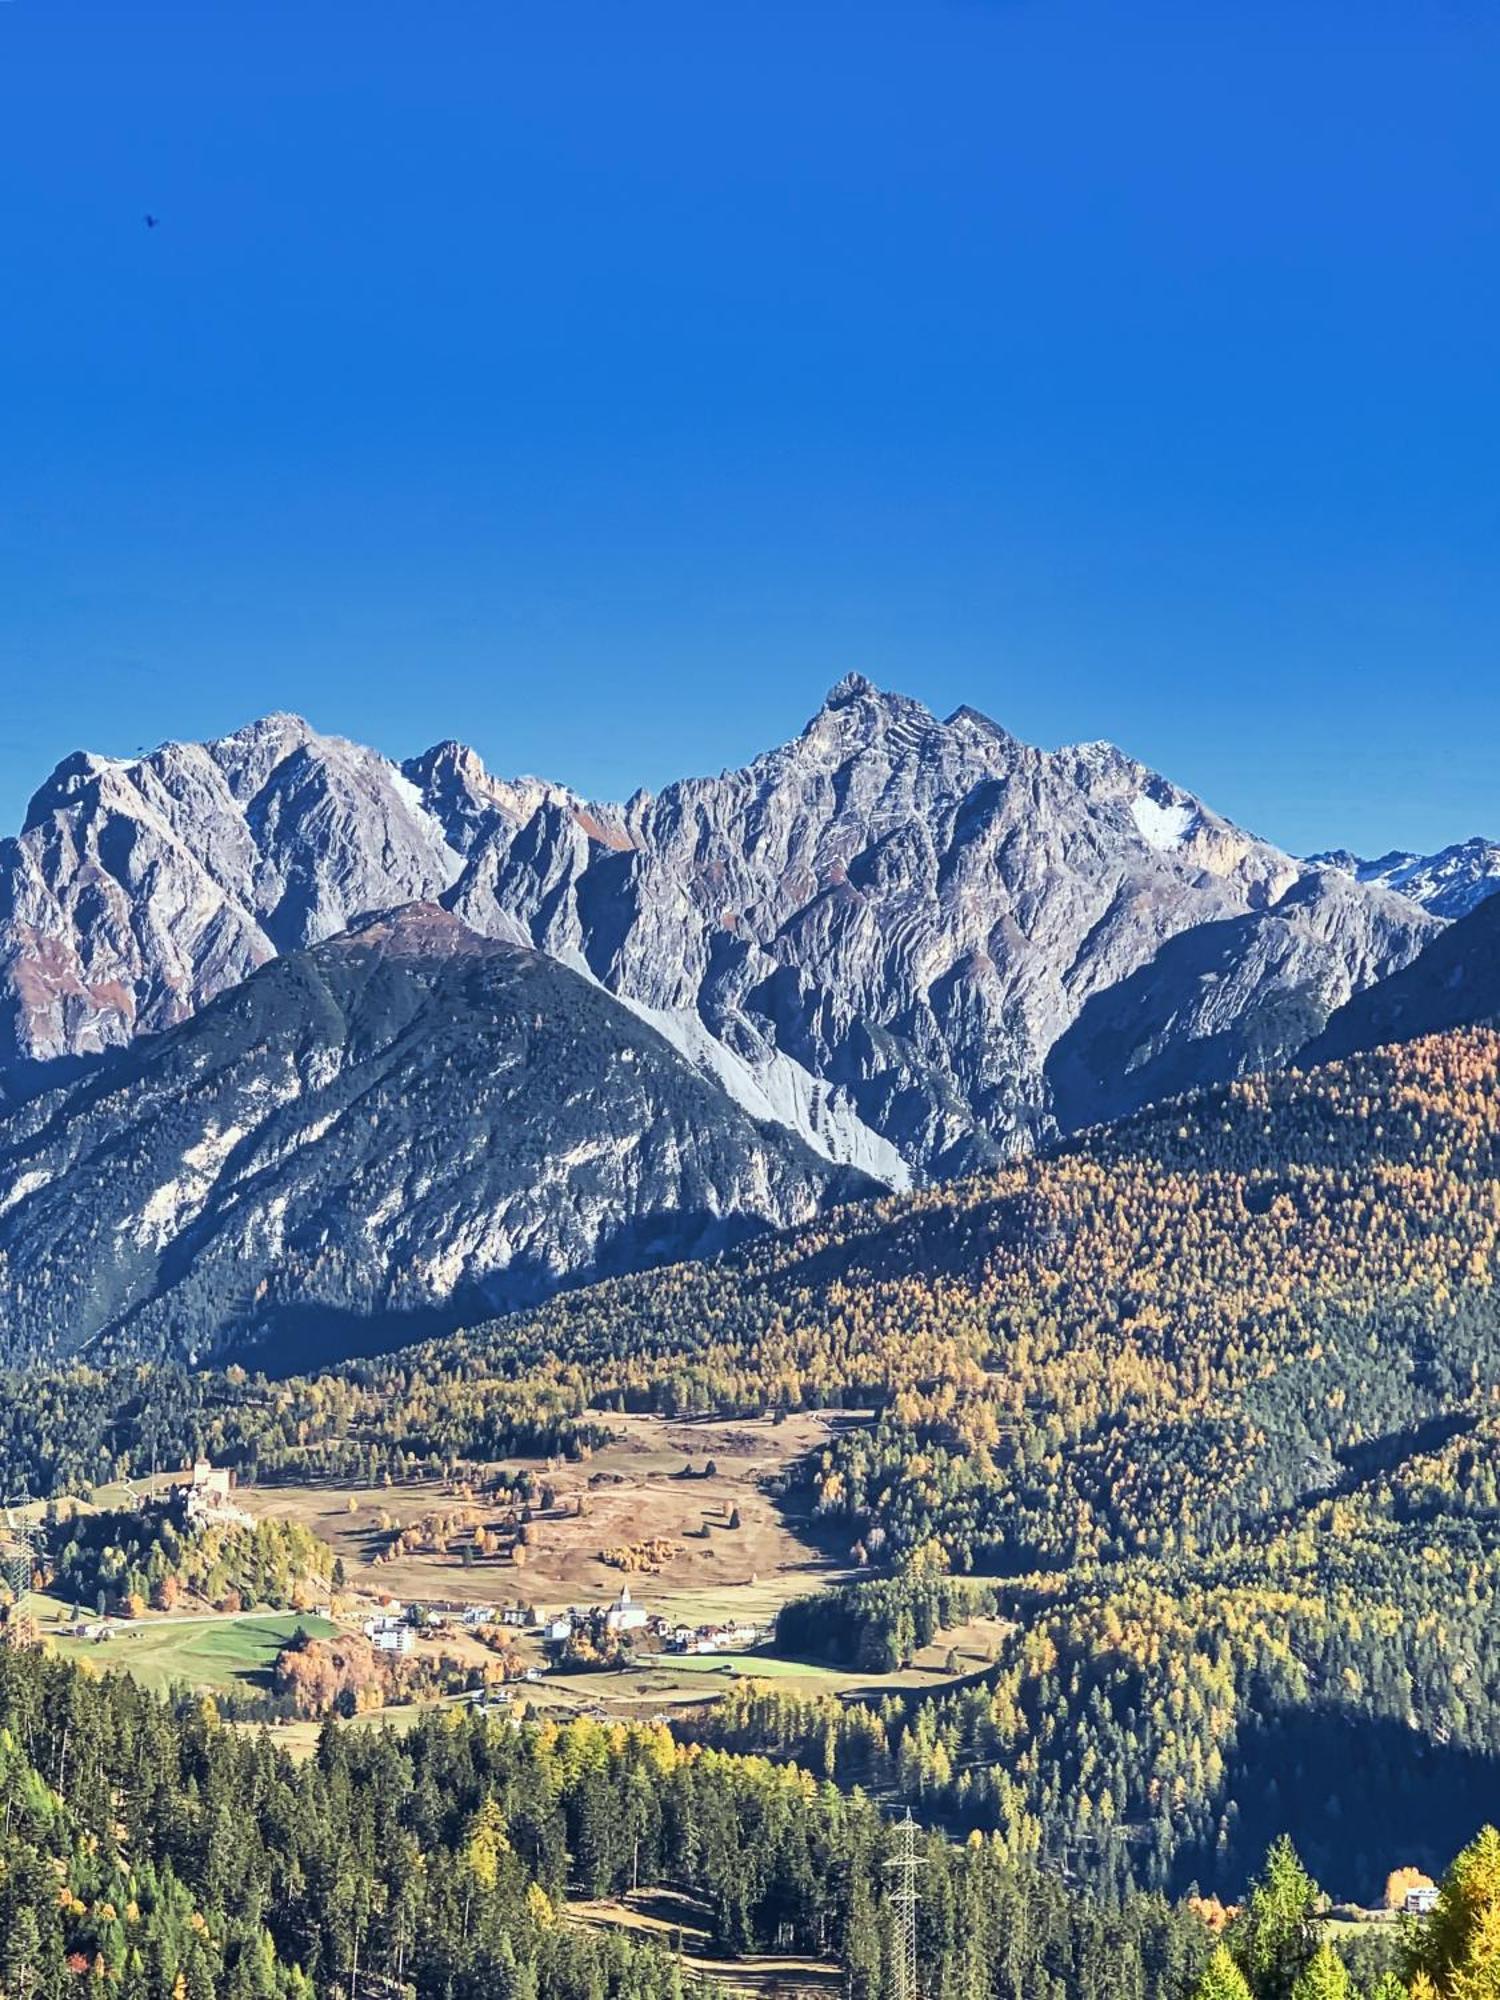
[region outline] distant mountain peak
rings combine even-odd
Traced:
[[[844,728],[851,719],[868,728],[881,729],[903,720],[914,721],[935,729],[943,727],[927,706],[916,698],[896,691],[881,688],[862,673],[850,672],[831,689],[806,733],[815,733],[831,721]]]
[[[824,710],[842,707],[864,698],[880,698],[881,692],[869,678],[857,671],[850,671],[830,689],[823,703]]]
[[[1395,849],[1375,859],[1362,858],[1345,849],[1331,850],[1309,857],[1310,865],[1332,868],[1351,875],[1365,885],[1393,890],[1450,922],[1467,915],[1481,903],[1500,891],[1500,842],[1474,836],[1428,855]]]
[[[952,711],[944,720],[944,727],[950,729],[967,728],[1007,743],[1016,742],[1011,733],[984,712],[968,704],[963,704]]]
[[[850,673],[833,687],[798,739],[761,755],[748,767],[751,772],[776,768],[804,747],[821,757],[831,750],[842,758],[879,744],[898,757],[929,754],[949,742],[960,758],[968,753],[978,736],[993,744],[1011,741],[985,718],[982,730],[955,715],[944,723],[918,698],[878,687],[864,674]]]
[[[270,736],[291,736],[310,738],[321,734],[300,712],[286,710],[271,710],[249,721],[219,741],[232,741]]]
[[[1354,875],[1367,863],[1347,849],[1331,849],[1312,854],[1306,857],[1310,866],[1331,868],[1343,873]]]
[[[443,772],[462,776],[467,781],[481,784],[488,781],[489,775],[482,759],[474,749],[450,737],[438,742],[416,757],[405,760],[401,768],[416,781]]]

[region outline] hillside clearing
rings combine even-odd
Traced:
[[[107,1642],[61,1636],[50,1641],[62,1657],[85,1660],[100,1671],[124,1671],[145,1686],[162,1692],[175,1685],[213,1690],[265,1691],[278,1654],[300,1628],[315,1637],[332,1637],[336,1629],[327,1619],[311,1614],[269,1613],[217,1618],[152,1619],[116,1628]]]

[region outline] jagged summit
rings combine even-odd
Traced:
[[[826,718],[852,712],[875,726],[891,717],[918,716],[936,725],[936,718],[924,704],[915,698],[897,691],[882,689],[860,672],[850,672],[831,688],[809,728]]]
[[[812,731],[823,717],[852,709],[876,726],[894,719],[906,719],[940,732],[979,733],[1003,744],[1015,744],[1017,739],[991,716],[965,703],[941,719],[920,700],[896,691],[883,689],[864,674],[853,670],[831,688],[807,730]]]
[[[827,755],[861,751],[904,729],[923,732],[943,727],[921,702],[903,694],[879,689],[863,674],[851,673],[834,686],[798,737],[759,755],[747,769],[753,774],[776,768],[800,754]]]
[[[15,1093],[40,1063],[90,1056],[178,1022],[268,961],[346,931],[364,913],[417,903],[459,918],[471,934],[543,952],[618,996],[753,1116],[786,1124],[826,1156],[891,1182],[983,1165],[1109,1108],[1136,1101],[1164,1076],[1189,1084],[1283,1056],[1354,992],[1410,959],[1437,926],[1409,901],[1290,857],[1111,745],[1035,750],[966,706],[941,721],[920,702],[848,674],[800,734],[719,777],[687,778],[613,806],[544,780],[495,777],[469,746],[442,740],[402,764],[281,714],[209,743],[167,745],[134,763],[68,758],[39,795],[20,838],[0,846],[0,1072]]]
[[[944,726],[951,729],[966,727],[987,734],[1007,743],[1013,743],[1017,740],[1006,729],[987,714],[967,704],[962,704],[945,719]]]
[[[317,738],[323,734],[305,717],[298,712],[287,710],[273,710],[253,719],[216,741],[218,745],[247,744],[265,740],[296,741]],[[175,741],[158,747],[162,750],[182,747]]]
[[[64,809],[85,794],[110,769],[115,767],[113,761],[80,749],[63,758],[33,794],[28,804],[22,827],[23,835],[41,825],[52,812]]]
[[[878,697],[880,693],[873,682],[861,673],[852,670],[830,689],[823,703],[825,709],[840,707],[864,697]]]
[[[1333,850],[1311,857],[1312,864],[1336,868],[1366,884],[1396,890],[1444,919],[1462,918],[1500,890],[1500,843],[1476,836],[1427,855],[1397,850],[1370,861],[1345,850]]]

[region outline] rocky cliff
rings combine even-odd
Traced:
[[[470,749],[445,743],[402,765],[278,715],[215,743],[171,745],[131,764],[80,755],[64,763],[33,800],[22,835],[0,847],[0,1069],[14,1098],[94,1053],[180,1021],[267,961],[343,931],[357,911],[415,900],[439,903],[484,937],[535,948],[625,1001],[746,1112],[783,1123],[826,1157],[896,1184],[980,1166],[1151,1095],[1286,1058],[1356,991],[1410,961],[1440,924],[1409,900],[1332,867],[1295,861],[1109,745],[1035,750],[969,708],[943,719],[854,675],[837,686],[801,735],[741,769],[604,805],[542,780],[493,778]]]

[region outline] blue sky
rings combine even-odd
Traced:
[[[1287,846],[1432,844],[1500,826],[1493,774],[1500,704],[1497,15],[1479,0],[1090,4],[1088,0],[407,0],[158,4],[152,0],[4,0],[0,42],[0,827],[59,756],[80,742],[115,753],[286,707],[399,754],[458,734],[501,770],[537,769],[602,794],[736,761],[795,730],[850,667],[946,710],[966,700],[1037,742],[1109,736]]]

